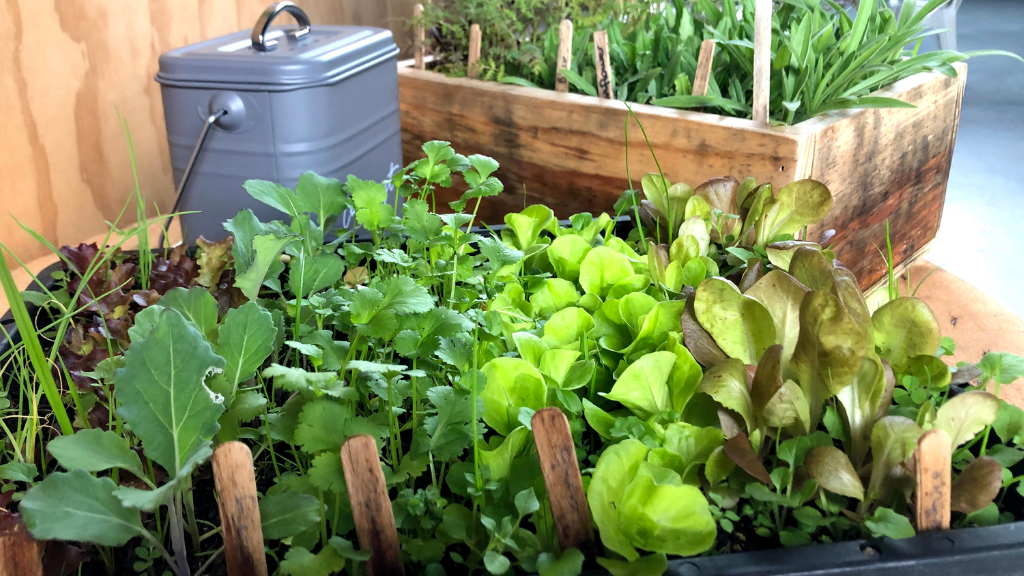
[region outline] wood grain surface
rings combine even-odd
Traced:
[[[945,431],[940,429],[934,429],[925,433],[919,440],[915,457],[916,471],[915,514],[917,531],[947,530],[950,526],[951,504],[951,439]]]
[[[402,576],[404,571],[394,517],[379,458],[375,440],[370,435],[358,435],[348,439],[341,448],[341,459],[358,540],[361,549],[370,551],[371,555],[367,563],[367,576]]]
[[[886,273],[876,246],[885,246],[885,221],[890,221],[896,265],[909,261],[935,237],[940,220],[966,76],[966,65],[957,64],[957,79],[935,73],[919,74],[878,92],[880,96],[897,97],[918,106],[913,109],[869,109],[828,113],[794,126],[767,126],[749,120],[645,105],[631,105],[643,125],[666,178],[695,186],[713,177],[728,175],[772,183],[776,189],[800,178],[813,178],[824,182],[834,195],[834,207],[826,220],[808,230],[814,239],[824,230],[836,228],[835,247],[840,260],[853,270],[864,289],[875,285]],[[504,183],[505,193],[482,202],[480,213],[486,223],[502,223],[504,214],[541,202],[550,206],[561,219],[578,212],[607,212],[628,185],[626,161],[628,141],[629,173],[636,189],[643,174],[658,170],[637,124],[631,120],[627,139],[625,133],[627,113],[625,103],[580,95],[459,78],[400,66],[399,72],[404,155],[407,162],[422,157],[421,144],[444,133],[458,153],[491,155],[502,165],[495,175]],[[443,200],[455,200],[462,190],[453,190]]]
[[[403,151],[407,162],[423,157],[421,145],[443,133],[459,154],[479,153],[494,157],[501,165],[495,176],[505,184],[503,194],[483,201],[479,213],[487,223],[502,223],[504,214],[522,210],[526,205],[544,202],[562,219],[578,212],[608,212],[624,190],[628,189],[624,132],[627,110],[623,102],[462,78],[451,78],[433,72],[399,68]],[[752,175],[763,181],[774,181],[796,169],[791,162],[803,156],[801,132],[792,126],[768,130],[746,120],[645,105],[631,106],[643,125],[667,179],[695,184],[729,173]],[[643,174],[658,170],[636,122],[631,121],[628,135],[629,169],[635,188]],[[455,190],[444,200],[456,200],[461,191]]]
[[[5,106],[0,131],[5,150],[0,156],[0,173],[4,174],[0,195],[0,241],[28,262],[46,251],[18,227],[12,215],[56,244],[75,243],[104,231],[105,221],[114,221],[132,190],[133,181],[127,146],[116,116],[121,113],[132,131],[141,187],[148,201],[150,216],[171,208],[173,187],[159,86],[154,80],[158,56],[167,50],[252,27],[269,0],[0,0],[0,100]],[[306,0],[299,3],[316,24],[360,24],[390,27],[403,48],[411,42],[404,24],[414,4],[409,0]]]
[[[229,576],[267,576],[268,572],[251,449],[241,442],[233,441],[218,445],[211,459],[212,463],[225,550],[225,557]]]
[[[12,521],[13,515],[8,515],[0,532],[0,576],[42,576],[42,565],[40,560],[36,542],[20,519]]]
[[[594,552],[594,532],[572,437],[566,417],[557,407],[548,407],[536,412],[531,420],[532,428],[558,539],[561,549],[576,548],[588,556]]]

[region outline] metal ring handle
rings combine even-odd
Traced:
[[[262,52],[273,51],[277,46],[278,40],[267,40],[266,35],[273,20],[282,12],[287,12],[295,18],[300,27],[298,30],[289,33],[293,38],[297,39],[309,33],[311,29],[309,18],[303,10],[290,1],[281,1],[269,6],[260,16],[253,29],[251,36],[252,47],[256,50]]]

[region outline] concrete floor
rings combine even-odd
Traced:
[[[964,279],[1005,306],[1019,317],[1024,318],[1024,254],[1018,252],[1024,244],[1024,63],[1005,57],[987,56],[971,59],[956,145],[940,231],[927,259]],[[1001,49],[1024,55],[1024,0],[965,0],[958,13],[958,50]]]

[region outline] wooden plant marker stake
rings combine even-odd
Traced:
[[[341,448],[341,458],[360,549],[370,550],[371,555],[367,563],[367,576],[404,576],[404,571],[394,517],[374,438],[368,435],[357,435],[348,439]]]
[[[225,556],[229,576],[268,576],[252,456],[250,448],[239,441],[230,441],[222,444],[216,448],[211,458],[225,547]]]
[[[608,50],[608,38],[607,31],[602,30],[594,32],[595,64],[597,75],[597,90],[599,98],[610,99],[614,98],[614,80],[610,62],[610,56]]]
[[[951,439],[945,431],[940,429],[934,429],[925,433],[919,440],[916,455],[916,485],[915,506],[917,531],[949,530],[950,526],[951,506]]]
[[[556,82],[555,88],[557,92],[564,93],[568,92],[569,84],[568,80],[562,75],[561,70],[571,68],[572,45],[573,33],[573,24],[570,19],[565,19],[560,23],[559,34],[559,42],[556,60]]]
[[[424,70],[425,66],[424,62],[425,56],[425,26],[421,23],[417,23],[414,28],[413,40],[414,62],[415,69]],[[423,5],[418,3],[414,6],[413,15],[415,19],[421,18],[424,10]]]
[[[770,54],[772,23],[772,0],[756,0],[755,5],[753,87],[753,97],[752,104],[754,121],[765,124],[769,123],[770,68]]]
[[[588,558],[594,551],[594,534],[573,441],[566,417],[557,407],[549,407],[536,412],[532,418],[532,429],[561,550],[578,547]]]
[[[716,48],[716,40],[708,39],[701,43],[695,75],[692,90],[692,95],[697,96],[706,96],[712,73],[712,66]]]
[[[479,24],[472,24],[470,29],[469,50],[467,68],[467,76],[474,79],[478,77],[479,72],[481,49],[481,29]]]
[[[16,527],[0,535],[0,576],[42,576],[42,567],[36,543],[23,523],[18,522]]]

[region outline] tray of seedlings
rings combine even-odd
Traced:
[[[457,153],[448,142],[430,141],[389,183],[304,175],[294,191],[252,180],[245,187],[255,200],[293,207],[278,220],[259,222],[248,209],[225,222],[226,238],[186,250],[122,252],[117,243],[63,247],[59,268],[38,277],[34,290],[19,293],[5,260],[0,260],[0,280],[13,310],[3,324],[0,469],[0,548],[4,574],[162,574],[185,575],[482,574],[597,575],[924,574],[935,569],[1014,574],[1021,563],[1020,488],[1024,411],[1000,399],[1000,389],[1024,373],[1022,358],[990,351],[974,365],[948,366],[953,347],[926,304],[893,281],[880,307],[868,307],[855,276],[829,245],[806,240],[804,230],[826,219],[835,199],[823,182],[803,178],[778,188],[753,178],[717,177],[694,187],[649,173],[607,213],[579,213],[562,222],[542,203],[505,216],[503,229],[477,228],[481,207],[503,193],[495,159]],[[335,220],[349,208],[367,236],[336,232]],[[404,201],[400,217],[386,201],[388,183]],[[466,190],[446,207],[439,197],[455,185]]]

